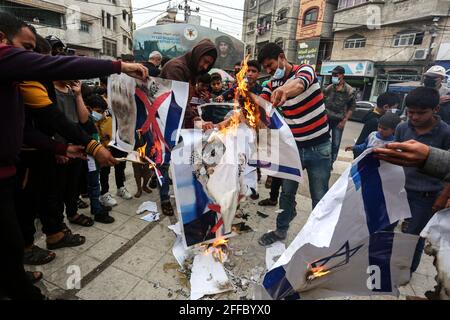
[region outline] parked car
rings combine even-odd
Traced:
[[[375,102],[365,101],[357,101],[356,104],[356,108],[353,112],[351,118],[350,116],[350,120],[358,122],[363,122],[364,117],[376,107],[376,103]]]

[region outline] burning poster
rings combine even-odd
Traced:
[[[255,299],[312,299],[341,296],[362,295],[398,295],[397,287],[409,281],[411,264],[418,236],[382,231],[398,220],[410,217],[410,211],[404,188],[405,179],[403,168],[375,159],[370,150],[366,150],[342,175],[315,208],[304,227],[280,258],[266,274],[262,284],[255,289]]]
[[[183,130],[182,135],[183,140],[172,153],[172,175],[177,208],[183,228],[186,245],[190,246],[204,242],[213,241],[232,233],[232,225],[239,203],[256,191],[257,183],[256,167],[261,167],[272,175],[299,181],[301,176],[301,161],[295,141],[288,127],[278,113],[265,103],[261,106],[249,95],[244,77],[246,72],[246,62],[237,76],[238,89],[236,89],[235,110],[212,131],[204,132],[197,130]],[[284,155],[281,160],[280,154]]]
[[[139,157],[141,161],[146,162],[152,161],[156,164],[168,163],[170,158],[170,151],[175,145],[178,140],[188,96],[188,83],[150,77],[145,83],[122,74],[111,76],[108,81],[108,96],[113,117],[113,133],[110,145],[120,150],[130,153],[130,157],[139,163]],[[142,148],[139,155],[132,151],[138,147]]]

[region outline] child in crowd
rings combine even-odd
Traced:
[[[356,142],[356,145],[362,144],[367,138],[370,134],[378,129],[378,124],[379,120],[386,112],[397,113],[397,109],[400,104],[400,97],[394,93],[387,92],[380,95],[377,99],[377,104],[373,110],[366,115],[363,119],[364,126]],[[353,150],[355,160],[361,153],[358,149]]]
[[[100,169],[97,165],[93,157],[88,156],[88,192],[90,201],[91,213],[94,216],[94,220],[98,222],[107,224],[112,223],[116,220],[108,214],[112,207],[105,207],[100,202]],[[86,98],[85,103],[87,107],[83,115],[80,115],[80,121],[82,128],[98,142],[100,142],[99,132],[96,126],[96,124],[104,120],[105,116],[104,114],[107,108],[107,103],[99,94],[93,94]]]
[[[363,143],[352,146],[347,146],[344,151],[351,151],[356,152],[360,154],[365,150],[369,148],[378,147],[382,147],[386,144],[395,140],[394,136],[395,130],[397,126],[401,121],[399,116],[390,112],[383,115],[378,121],[378,130],[371,133],[369,135]]]
[[[207,73],[200,75],[197,79],[194,96],[192,99],[191,103],[193,104],[197,104],[197,105],[206,103],[210,102],[211,98],[211,91],[210,87],[211,83],[211,76]]]
[[[214,99],[224,93],[221,74],[217,73],[213,73],[211,76],[211,95],[212,99]]]
[[[438,91],[432,88],[419,87],[408,94],[405,101],[407,108],[408,121],[400,124],[396,129],[395,138],[396,142],[404,142],[410,140],[415,140],[432,147],[446,150],[450,150],[450,126],[443,122],[440,117],[436,115],[439,109],[440,96]],[[407,233],[418,235],[426,225],[436,210],[443,206],[438,204],[446,199],[445,195],[441,200],[443,194],[444,184],[438,179],[426,175],[416,168],[405,167],[404,169],[406,178],[405,187],[411,211],[411,218],[403,230]],[[424,239],[420,238],[414,257],[411,271],[414,272],[419,265],[424,245]]]

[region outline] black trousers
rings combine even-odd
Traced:
[[[282,178],[272,177],[272,180],[270,194],[270,199],[274,201],[278,201],[280,190],[280,189],[282,185]]]
[[[126,162],[124,161],[114,166],[116,186],[118,189],[124,186],[125,180],[125,174]],[[112,167],[107,167],[101,167],[100,171],[101,196],[109,192],[109,175]],[[115,148],[110,148],[110,151],[113,156],[117,158],[126,157],[127,153],[119,150]]]
[[[43,233],[47,235],[55,234],[63,229],[62,225],[64,217],[60,209],[58,194],[58,187],[56,184],[56,164],[54,154],[41,151],[25,151],[20,154],[20,161],[17,166],[18,171],[15,197],[15,201],[17,216],[23,237],[25,246],[29,246],[34,243],[35,227],[35,218],[41,219]]]
[[[78,159],[70,159],[67,164],[57,164],[57,181],[59,193],[59,201],[58,203],[60,212],[64,212],[64,208],[65,206],[65,211],[68,218],[75,216],[77,213],[78,208],[77,203],[80,195],[79,190],[80,177],[82,170],[82,160]]]
[[[16,186],[16,182],[15,177],[0,180],[0,244],[2,251],[2,258],[0,264],[0,294],[8,298],[18,300],[41,300],[44,298],[39,289],[32,284],[26,274],[23,266],[24,244],[15,211],[14,194]]]

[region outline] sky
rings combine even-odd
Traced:
[[[209,27],[211,17],[212,19],[212,28],[223,32],[240,39],[242,35],[242,22],[243,16],[244,0],[189,0],[188,3],[191,9],[200,8],[199,13],[192,13],[201,16],[201,25]],[[133,20],[136,24],[137,29],[155,25],[157,20],[164,15],[170,1],[157,0],[131,0],[133,9]],[[178,11],[177,20],[184,20],[184,11]],[[171,1],[172,6],[182,3],[184,4],[184,0]],[[224,6],[240,9],[236,10],[223,7]],[[147,7],[149,7],[141,10],[137,9]]]

